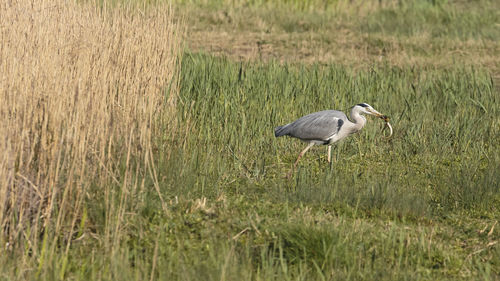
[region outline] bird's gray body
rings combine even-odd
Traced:
[[[330,144],[334,137],[334,136],[338,134],[344,124],[348,121],[347,117],[343,112],[335,110],[326,110],[323,111],[312,113],[302,117],[291,123],[281,126],[275,128],[275,136],[278,137],[287,135],[308,142],[313,142],[316,144]]]
[[[328,110],[312,113],[302,117],[291,123],[274,128],[275,137],[288,136],[296,138],[308,143],[307,147],[300,153],[294,165],[294,168],[302,156],[308,149],[315,145],[328,145],[328,162],[330,162],[331,152],[331,145],[362,129],[366,123],[366,119],[363,114],[373,115],[385,120],[389,119],[374,109],[369,105],[365,103],[355,105],[351,110],[350,115],[350,121],[347,117],[345,113],[335,110]]]

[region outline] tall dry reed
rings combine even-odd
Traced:
[[[12,245],[24,238],[32,241],[32,251],[37,251],[38,235],[49,232],[54,233],[54,239],[61,236],[70,237],[75,235],[75,227],[82,216],[82,202],[93,199],[96,190],[102,193],[106,207],[106,234],[110,241],[118,241],[117,235],[122,224],[130,196],[143,188],[146,180],[156,182],[151,139],[158,130],[158,121],[174,122],[176,106],[175,97],[181,34],[168,7],[160,6],[143,10],[124,7],[108,7],[62,0],[8,0],[0,2],[0,231],[3,242]]]

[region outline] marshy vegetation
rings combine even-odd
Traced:
[[[499,33],[500,13],[495,0],[466,3],[459,1],[176,1],[172,7],[183,19],[161,4],[115,5],[38,1],[33,5],[19,1],[0,5],[2,12],[0,59],[1,79],[0,171],[1,279],[149,280],[383,280],[406,279],[497,280],[500,275],[500,239],[498,222],[500,201]],[[333,108],[345,111],[362,101],[391,116],[395,136],[384,140],[381,121],[372,118],[361,132],[333,147],[335,162],[327,164],[324,147],[315,147],[304,156],[292,180],[284,178],[304,144],[297,140],[273,137],[273,128],[314,111]],[[246,33],[248,48],[241,41]],[[185,37],[182,22],[188,26]]]

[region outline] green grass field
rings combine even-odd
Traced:
[[[446,70],[380,67],[364,71],[355,71],[339,66],[296,66],[267,63],[241,64],[204,55],[187,55],[183,61],[181,89],[184,122],[190,124],[174,162],[165,169],[181,176],[163,182],[170,196],[189,201],[207,197],[206,210],[202,209],[195,215],[200,221],[189,227],[198,237],[187,242],[214,248],[222,240],[229,252],[233,279],[243,271],[250,276],[266,279],[269,273],[255,274],[264,268],[278,275],[277,279],[371,279],[374,275],[379,279],[453,279],[490,276],[499,267],[498,235],[487,234],[499,216],[498,168],[500,164],[497,95],[487,71],[458,66]],[[325,161],[325,147],[318,147],[304,157],[293,180],[283,179],[304,144],[296,140],[273,138],[273,127],[310,112],[328,108],[345,109],[360,101],[368,101],[381,111],[392,116],[395,130],[394,138],[387,140],[381,136],[381,122],[374,120],[358,135],[334,147],[336,162],[330,165]],[[221,268],[213,279],[218,279],[225,272]],[[194,269],[194,277],[205,270]],[[223,265],[222,259],[211,266]],[[240,231],[244,231],[237,239],[233,239]]]
[[[150,170],[140,168],[141,159],[118,158],[116,180],[106,189],[94,182],[86,191],[74,233],[53,232],[47,227],[39,234],[36,251],[29,238],[0,254],[0,279],[11,280],[438,280],[500,280],[500,74],[500,14],[495,1],[425,1],[373,2],[373,7],[360,7],[339,1],[283,1],[218,1],[210,5],[203,1],[180,1],[173,6],[186,15],[189,38],[180,65],[175,129],[165,122],[163,115],[156,116],[159,128],[152,136],[154,162]],[[351,106],[365,101],[382,113],[390,116],[395,133],[390,139],[384,138],[382,121],[371,117],[361,132],[333,146],[333,163],[326,162],[326,147],[316,146],[306,153],[290,180],[285,177],[305,144],[296,139],[274,137],[274,127],[285,124],[314,111],[336,109],[348,112]],[[264,47],[256,52],[228,47],[232,42],[237,46],[242,39],[231,32],[251,35],[249,41],[265,39]],[[228,41],[220,42],[216,51],[209,37],[204,44],[197,38],[203,34],[229,34]],[[331,34],[341,27],[352,40],[346,43]],[[123,181],[139,182],[138,189],[125,190]],[[316,56],[293,51],[303,48],[324,55]],[[270,31],[254,38],[262,29]]]

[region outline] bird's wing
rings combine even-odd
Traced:
[[[304,140],[313,140],[326,141],[338,132],[347,119],[346,115],[342,112],[334,110],[327,110],[313,113],[300,118],[289,125],[288,135]]]

